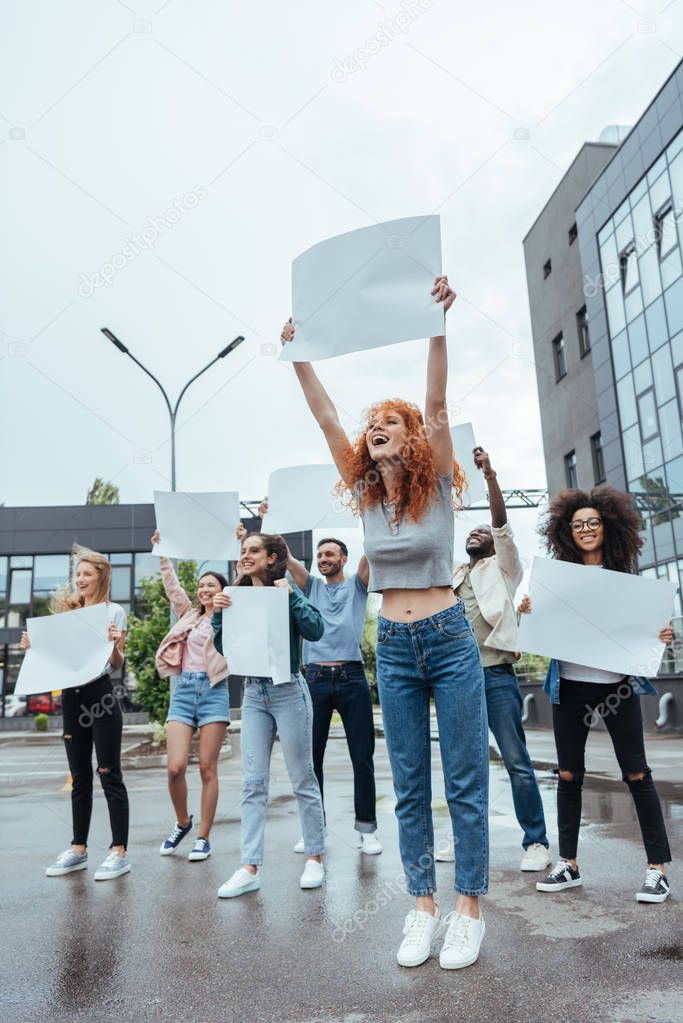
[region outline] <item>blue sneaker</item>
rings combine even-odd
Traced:
[[[195,861],[206,860],[211,854],[211,848],[207,839],[201,837],[196,840],[194,845],[188,856],[188,861]]]
[[[59,876],[87,868],[87,853],[80,855],[70,848],[58,856],[54,863],[53,863],[45,869],[46,876]]]
[[[125,855],[122,856],[112,850],[94,874],[94,881],[102,881],[116,878],[129,872],[131,868],[128,860]]]
[[[193,822],[193,818],[191,814],[187,825],[183,827],[176,822],[169,835],[164,841],[160,847],[160,855],[164,856],[172,854],[185,836],[192,830]]]

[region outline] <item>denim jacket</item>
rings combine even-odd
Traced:
[[[544,685],[544,692],[549,696],[552,703],[556,704],[560,704],[560,676],[559,663],[557,659],[552,659],[549,665]],[[657,695],[657,691],[650,680],[640,677],[633,676],[631,680],[632,687],[634,692],[639,695]]]

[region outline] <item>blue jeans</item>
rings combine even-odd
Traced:
[[[207,673],[182,672],[172,690],[167,721],[177,721],[194,728],[200,728],[209,723],[229,723],[230,714],[227,678],[211,685]]]
[[[436,891],[431,779],[430,694],[434,695],[446,794],[456,846],[455,890],[463,895],[484,895],[488,889],[488,738],[484,676],[476,641],[461,603],[415,623],[397,623],[378,617],[377,662],[378,685],[396,800],[400,850],[408,891],[415,896],[426,896]]]
[[[323,795],[323,761],[333,712],[337,710],[342,718],[354,775],[355,829],[360,833],[376,832],[376,796],[373,759],[375,744],[374,722],[371,695],[362,662],[346,662],[337,666],[309,664],[306,669],[306,678],[313,703],[313,751],[314,767],[320,790]]]
[[[313,768],[312,749],[312,705],[307,685],[300,676],[287,683],[275,685],[270,678],[247,678],[242,708],[241,729],[241,760],[243,775],[241,829],[241,860],[243,864],[259,865],[263,863],[264,839],[272,746],[278,733],[289,778],[298,803],[306,855],[322,855],[325,846],[322,799]]]
[[[511,665],[497,665],[484,669],[488,722],[497,744],[511,781],[513,801],[516,817],[524,832],[523,845],[525,849],[535,843],[549,846],[541,797],[526,743],[521,717],[522,701],[515,675]]]

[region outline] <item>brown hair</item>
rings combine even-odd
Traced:
[[[94,603],[104,603],[109,601],[111,578],[111,565],[105,556],[99,553],[75,543],[71,550],[69,578],[66,584],[55,591],[50,600],[50,608],[53,613],[58,613],[77,609],[84,606],[84,602],[75,589],[75,580],[76,568],[80,562],[86,562],[95,568],[99,577],[99,585]]]
[[[252,533],[247,536],[258,538],[265,549],[268,556],[276,555],[276,561],[267,567],[265,572],[264,585],[272,586],[275,580],[284,578],[286,573],[288,557],[288,548],[282,536],[269,534]],[[251,576],[241,576],[236,585],[241,586],[252,586],[253,582]]]
[[[573,541],[570,523],[575,512],[584,508],[594,508],[602,519],[604,531],[603,558],[605,567],[611,570],[630,573],[635,572],[638,553],[644,542],[639,534],[641,519],[634,505],[633,496],[609,486],[602,486],[587,492],[576,489],[560,491],[550,503],[545,521],[539,525],[538,532],[543,539],[547,550],[555,559],[582,564],[582,554]]]

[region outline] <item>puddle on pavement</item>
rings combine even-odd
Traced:
[[[645,950],[640,952],[641,957],[651,959],[675,962],[683,960],[683,949],[679,946],[663,946],[659,948]]]

